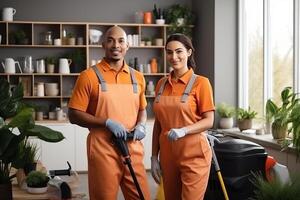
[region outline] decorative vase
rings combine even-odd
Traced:
[[[238,120],[238,127],[240,130],[241,131],[249,129],[253,128],[252,127],[252,119],[244,119],[242,120]]]
[[[12,185],[10,181],[9,183],[1,184],[0,185],[0,200],[12,200]]]
[[[271,122],[266,122],[265,125],[265,131],[264,129],[265,133],[265,134],[269,134],[272,133],[272,126]]]
[[[233,127],[233,118],[231,117],[229,118],[221,118],[219,122],[219,127],[222,129],[229,129]]]
[[[18,184],[18,186],[22,189],[26,189],[27,185],[25,179],[26,181],[26,176],[24,171],[25,170],[21,168],[17,170],[16,176]]]
[[[152,24],[152,13],[150,12],[144,12],[144,24]]]

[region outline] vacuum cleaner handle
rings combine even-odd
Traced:
[[[123,157],[126,157],[130,156],[127,144],[123,139],[124,138],[116,138],[113,134],[113,142],[116,146],[120,152]],[[127,140],[125,141],[133,140],[134,134],[135,133],[131,132],[127,134]]]
[[[69,162],[67,160],[68,168],[69,169],[57,170],[49,170],[49,175],[53,178],[55,176],[63,175],[67,175],[70,176],[71,174],[71,166]]]

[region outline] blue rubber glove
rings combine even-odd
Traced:
[[[124,126],[121,124],[110,119],[107,119],[105,123],[106,127],[115,135],[115,137],[119,138],[123,138],[125,141],[127,137],[127,132]]]
[[[134,134],[133,138],[134,142],[136,140],[142,140],[145,136],[146,130],[145,125],[141,124],[143,123],[138,123],[140,124],[137,124],[134,130]]]
[[[178,129],[171,129],[168,134],[168,139],[172,141],[174,141],[185,136],[187,132],[187,129],[185,128],[182,128]]]

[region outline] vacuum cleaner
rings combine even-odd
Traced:
[[[59,192],[59,199],[63,199],[62,200],[66,199],[70,199],[72,198],[72,194],[71,189],[67,182],[63,181],[59,176],[70,176],[74,174],[76,175],[74,176],[78,176],[76,172],[71,170],[72,169],[70,164],[67,160],[68,168],[69,169],[53,170],[49,170],[49,175],[51,179],[49,181],[49,185],[51,185],[57,188]]]
[[[136,177],[135,173],[131,164],[131,161],[129,152],[128,148],[127,143],[126,141],[131,140],[133,140],[134,133],[130,132],[132,133],[128,133],[127,138],[127,139],[125,142],[123,138],[118,138],[113,135],[112,140],[115,146],[116,146],[124,160],[124,164],[128,166],[130,173],[132,177],[137,190],[139,195],[140,199],[143,200],[145,199],[142,192],[139,184]]]

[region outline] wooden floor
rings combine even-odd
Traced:
[[[80,186],[79,190],[82,191],[84,191],[87,195],[87,197],[83,199],[89,199],[88,196],[88,183],[87,174],[83,173],[81,173],[80,175],[79,173],[80,181]],[[155,199],[157,187],[158,187],[151,175],[151,171],[147,172],[148,180],[149,186],[150,184],[151,199],[153,200]],[[123,193],[122,195],[121,189],[118,194],[118,199],[116,200],[124,200]]]

